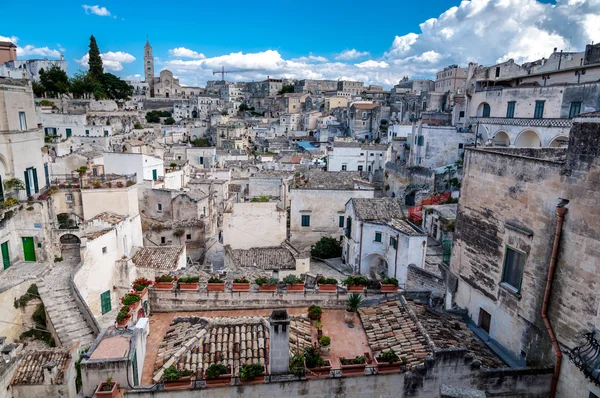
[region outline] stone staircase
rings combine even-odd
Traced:
[[[66,263],[62,264],[56,264],[49,273],[38,279],[37,283],[39,294],[43,302],[50,322],[55,331],[58,338],[57,345],[68,347],[72,345],[75,341],[79,340],[82,347],[87,347],[91,346],[95,339],[93,331],[84,318],[72,294],[71,289],[69,284],[71,272],[76,265],[72,263]]]

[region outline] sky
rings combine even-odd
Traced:
[[[120,0],[82,1],[61,0],[59,4],[38,0],[28,0],[25,14],[20,2],[6,2],[0,7],[3,14],[21,17],[4,18],[0,27],[0,40],[10,40],[18,44],[18,59],[66,57],[69,74],[87,69],[87,53],[90,34],[95,36],[102,54],[105,70],[124,78],[143,81],[143,49],[147,36],[153,48],[156,75],[163,69],[170,69],[183,85],[204,86],[207,80],[217,80],[212,71],[224,66],[226,70],[251,70],[226,75],[229,81],[261,80],[268,76],[301,79],[348,79],[391,87],[405,76],[412,78],[435,78],[435,72],[453,64],[465,65],[473,61],[487,66],[512,58],[518,63],[549,56],[555,47],[567,51],[582,51],[591,41],[600,42],[600,0],[426,0],[420,1],[376,0],[367,3],[348,0],[309,0],[294,2],[286,0],[238,1],[124,1]]]

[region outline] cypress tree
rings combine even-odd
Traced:
[[[89,70],[88,75],[92,80],[96,81],[100,81],[103,75],[103,66],[102,61],[96,40],[93,34],[90,38],[89,51]]]

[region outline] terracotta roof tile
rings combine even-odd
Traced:
[[[49,350],[27,352],[20,362],[12,380],[11,385],[27,385],[44,384],[44,367],[50,367],[57,366],[57,371],[56,378],[52,384],[63,384],[64,380],[64,374],[70,364],[71,356],[68,350],[60,349]]]
[[[137,267],[170,270],[176,269],[181,254],[185,246],[161,246],[157,247],[144,247],[139,249],[132,258],[132,261]]]
[[[283,269],[295,269],[295,259],[293,255],[288,249],[278,246],[272,247],[252,248],[247,250],[239,249],[231,250],[231,255],[235,265],[241,267],[256,267],[264,270]]]

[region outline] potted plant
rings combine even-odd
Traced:
[[[346,310],[344,319],[346,323],[350,324],[354,323],[355,314],[360,306],[363,300],[363,296],[357,293],[353,293],[347,298],[346,305]]]
[[[322,308],[319,306],[315,305],[311,305],[308,310],[308,315],[311,320],[320,320],[322,315]]]
[[[242,383],[247,384],[258,382],[264,382],[264,378],[265,374],[264,371],[265,369],[263,365],[255,363],[251,364],[247,363],[247,364],[242,365],[239,372],[239,376]]]
[[[143,277],[142,277],[135,279],[132,285],[132,288],[135,293],[139,295],[143,298],[147,293],[147,288],[152,285],[152,281],[149,280]]]
[[[232,284],[232,290],[235,292],[248,292],[250,289],[250,281],[244,276],[240,278],[235,278]]]
[[[306,373],[305,362],[304,356],[301,354],[297,354],[290,358],[289,365],[289,372],[299,378],[303,377]]]
[[[182,277],[178,279],[178,285],[180,290],[192,290],[190,291],[198,290],[199,282],[199,277],[197,276],[193,276],[191,277]]]
[[[211,277],[207,282],[208,291],[219,291],[223,292],[225,289],[225,281],[217,277]]]
[[[232,376],[231,368],[222,364],[212,364],[205,370],[205,376],[206,386],[215,386],[230,385]]]
[[[259,291],[264,292],[276,292],[277,290],[277,286],[280,280],[276,278],[272,278],[260,277],[255,279],[255,283],[259,286]]]
[[[304,356],[306,372],[306,378],[326,378],[330,376],[331,368],[331,364],[329,360],[323,359],[320,350],[316,345],[312,346],[306,347],[304,351]]]
[[[117,323],[117,327],[121,328],[125,328],[127,326],[130,319],[131,318],[130,309],[128,306],[122,306],[120,310],[117,315],[116,319]]]
[[[94,394],[94,398],[113,398],[118,396],[118,386],[116,382],[112,382],[112,377],[109,376],[105,382],[101,382],[98,386]]]
[[[341,370],[343,376],[348,376],[363,375],[365,371],[366,363],[366,359],[364,355],[362,356],[356,356],[355,358],[349,359],[342,357],[340,358]]]
[[[137,310],[141,303],[141,296],[137,294],[133,293],[126,293],[121,299],[121,301],[124,306],[128,306],[131,311],[134,312]]]
[[[317,338],[323,337],[321,336],[323,335],[322,328],[322,324],[321,320],[316,320],[318,321],[315,321],[314,325],[317,330]]]
[[[321,336],[319,339],[320,350],[322,355],[326,356],[329,355],[330,347],[331,340],[329,336]]]
[[[154,288],[157,290],[172,290],[174,284],[173,282],[177,280],[177,278],[173,276],[166,274],[156,277],[155,276],[155,281]]]
[[[288,292],[303,292],[304,290],[304,283],[302,279],[294,275],[288,275],[283,280],[286,285],[286,288]]]
[[[347,288],[348,292],[364,292],[364,288],[367,283],[367,279],[365,277],[358,275],[360,276],[349,276],[344,280],[342,282]]]
[[[389,278],[389,277],[383,279],[380,284],[380,289],[382,293],[396,293],[398,290],[398,280],[395,278]]]
[[[375,364],[377,365],[378,373],[382,374],[391,373],[395,373],[399,372],[401,367],[401,363],[400,359],[392,348],[391,350],[381,352],[380,354],[375,357]]]
[[[319,292],[333,292],[333,293],[337,292],[337,287],[338,281],[334,278],[330,278],[320,277],[317,281],[319,289]]]
[[[172,365],[166,369],[163,373],[162,378],[165,390],[186,389],[191,388],[192,384],[192,376],[194,376],[194,372],[185,370],[179,371],[176,367]]]

